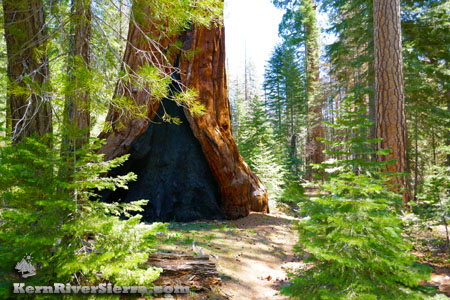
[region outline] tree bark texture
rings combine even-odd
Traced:
[[[307,94],[308,112],[309,128],[306,154],[307,152],[307,160],[309,163],[318,164],[324,161],[324,157],[323,153],[324,147],[323,143],[317,140],[317,138],[324,138],[324,129],[321,122],[323,118],[322,113],[322,104],[318,95],[320,83],[319,70],[319,55],[318,34],[317,22],[315,18],[316,8],[314,0],[307,0],[305,3],[305,11],[314,16],[314,20],[310,20],[305,24],[306,44],[306,59],[307,81]],[[306,176],[308,180],[312,180],[312,168],[308,167]]]
[[[201,102],[205,105],[207,113],[194,119],[186,109],[185,112],[195,136],[200,143],[204,154],[219,185],[224,213],[231,218],[236,218],[248,215],[249,211],[268,212],[267,194],[265,188],[259,179],[243,160],[232,136],[230,107],[227,95],[227,85],[225,69],[225,32],[224,27],[213,27],[209,29],[203,27],[187,33],[184,50],[195,49],[201,49],[199,53],[190,61],[186,59],[182,60],[181,65],[182,81],[189,87],[198,90]]]
[[[73,36],[71,36],[71,49],[68,74],[71,84],[74,90],[73,94],[67,97],[66,102],[66,112],[65,116],[67,119],[65,123],[80,133],[75,132],[76,135],[82,136],[74,139],[77,148],[81,147],[88,140],[90,132],[90,106],[89,93],[83,85],[83,79],[74,74],[77,68],[89,68],[90,62],[91,18],[92,20],[91,4],[91,0],[72,0],[72,8]]]
[[[447,106],[447,113],[449,113],[450,111],[450,90],[449,88],[446,92]],[[447,135],[446,144],[448,146],[450,146],[450,127],[449,129],[448,127],[446,137]],[[450,167],[450,153],[448,153],[447,156],[447,166]],[[448,67],[448,62],[447,65]]]
[[[379,156],[379,159],[383,161],[395,160],[395,163],[387,166],[387,170],[391,172],[407,172],[406,151],[406,126],[404,96],[403,68],[401,30],[400,7],[400,0],[374,0],[374,37],[375,59],[375,88],[376,110],[376,127],[377,137],[384,139],[378,144],[378,149],[391,149],[392,151],[388,156]],[[406,189],[407,189],[407,178],[403,176],[395,178],[395,183]],[[404,202],[409,200],[408,191],[403,194]]]
[[[185,131],[184,136],[191,134],[195,137],[195,142],[185,142],[186,146],[191,145],[191,151],[181,144],[181,152],[197,151],[197,142],[202,156],[193,159],[206,160],[212,178],[217,184],[221,209],[227,218],[238,218],[248,215],[250,211],[268,212],[267,194],[265,187],[243,160],[232,137],[231,131],[230,108],[227,96],[227,84],[225,70],[225,43],[224,28],[214,25],[209,28],[201,27],[194,27],[180,35],[160,41],[158,45],[149,43],[142,35],[151,33],[153,29],[150,22],[138,25],[134,19],[130,24],[127,47],[124,56],[124,63],[130,70],[135,71],[146,63],[163,66],[167,65],[162,51],[177,40],[182,43],[184,51],[195,51],[193,56],[173,52],[169,59],[172,66],[178,67],[175,76],[183,86],[196,89],[199,95],[198,100],[206,107],[206,112],[198,117],[193,117],[187,109],[181,110],[186,120],[183,124],[170,126],[188,126],[189,132]],[[116,96],[126,96],[132,98],[136,103],[148,107],[147,118],[136,119],[128,116],[126,112],[116,110],[112,106],[106,119],[113,124],[113,130],[99,135],[107,141],[101,152],[109,159],[134,151],[137,139],[150,130],[155,134],[164,128],[164,124],[153,124],[151,120],[158,120],[162,105],[171,107],[173,113],[178,113],[173,102],[164,100],[161,102],[152,100],[152,96],[147,90],[138,90],[119,81],[115,91]],[[165,205],[169,202],[177,203],[177,198],[184,198],[182,194],[162,198],[159,205]],[[160,152],[170,151],[169,147],[157,150],[158,144],[152,143],[153,151]],[[187,170],[177,170],[184,177],[194,176]],[[150,155],[149,160],[158,160],[160,157]],[[160,166],[162,171],[168,166]],[[211,211],[218,212],[211,207]],[[148,199],[152,200],[150,194]]]
[[[8,85],[8,100],[10,108],[11,126],[11,135],[14,143],[20,142],[24,138],[35,134],[42,136],[52,131],[52,116],[50,99],[45,90],[45,85],[49,80],[49,68],[45,45],[47,38],[43,4],[43,0],[4,0],[3,4],[5,31],[5,37],[7,48],[8,65],[7,72],[11,84]],[[17,88],[31,90],[30,94],[17,93]]]

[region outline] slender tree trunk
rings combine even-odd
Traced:
[[[433,165],[437,166],[436,146],[435,137],[434,129],[435,128],[431,127],[431,132],[432,142],[432,146],[431,144],[432,148],[433,160]]]
[[[447,99],[447,113],[450,113],[450,89],[448,89],[446,93]],[[447,146],[449,146],[450,148],[450,128],[448,129],[447,130],[447,142],[446,140]],[[447,156],[447,164],[450,168],[450,153],[448,153]],[[447,66],[449,65],[447,62]]]
[[[293,171],[293,172],[296,176],[298,175],[297,158],[297,133],[293,133],[295,134],[292,134],[290,143],[291,145],[291,150],[290,152],[291,158],[293,161],[292,165]]]
[[[278,127],[278,137],[281,137],[282,135],[281,117],[281,106],[282,108],[281,99],[281,95],[280,91],[279,82],[277,82],[277,111],[278,121],[277,119]]]
[[[308,136],[308,162],[310,163],[319,164],[324,160],[323,151],[324,150],[323,143],[316,139],[324,136],[324,130],[322,124],[322,104],[320,101],[320,96],[318,95],[320,82],[319,71],[319,57],[318,34],[317,22],[315,17],[316,11],[314,0],[304,0],[305,11],[314,16],[312,19],[305,23],[306,41],[307,82],[307,95],[306,95],[308,106],[308,117],[310,130]],[[308,166],[306,177],[308,180],[312,180],[312,168]]]
[[[11,134],[12,125],[11,120],[11,115],[10,98],[12,97],[7,97],[6,100],[5,122],[5,132],[6,136],[10,136]]]
[[[417,197],[418,179],[418,155],[418,113],[416,110],[415,115],[415,159],[414,179],[414,201],[417,201]]]
[[[20,142],[23,138],[36,134],[41,136],[52,132],[52,116],[50,98],[46,90],[49,79],[49,68],[45,45],[47,41],[47,34],[44,15],[43,0],[3,0],[4,20],[8,62],[7,72],[10,83],[8,89],[9,104],[11,123],[11,136],[14,143]],[[18,88],[24,91],[17,94]]]
[[[369,138],[374,140],[377,136],[376,117],[376,102],[374,92],[374,66],[373,61],[369,62],[368,63],[368,86],[369,90],[368,94],[369,120],[374,123],[370,126],[369,133]],[[371,159],[376,160],[376,156],[374,153],[371,157]],[[372,150],[376,151],[376,145],[374,145]]]
[[[72,0],[71,5],[70,41],[67,71],[68,75],[68,85],[64,108],[63,124],[63,136],[61,148],[61,156],[66,160],[66,164],[60,171],[60,176],[65,177],[68,181],[73,174],[77,158],[76,151],[89,141],[90,129],[90,113],[89,86],[79,74],[86,74],[90,64],[91,16],[91,0]],[[77,194],[70,190],[77,198]]]
[[[80,148],[83,144],[87,142],[90,134],[90,106],[88,86],[83,81],[84,78],[79,78],[76,73],[84,69],[88,69],[90,64],[91,17],[92,19],[91,4],[91,0],[72,0],[72,22],[73,34],[70,38],[70,48],[71,52],[69,58],[68,68],[69,80],[72,92],[66,97],[65,110],[65,115],[64,115],[66,127],[70,132],[66,133],[70,136],[67,146],[72,150]]]
[[[375,59],[375,90],[377,129],[377,137],[384,138],[378,145],[379,149],[391,149],[392,151],[388,156],[380,156],[379,159],[383,161],[395,159],[395,163],[387,166],[387,170],[391,172],[407,172],[406,151],[406,127],[403,78],[403,66],[401,36],[400,0],[374,0],[374,37]],[[397,185],[405,189],[403,195],[403,199],[406,203],[410,199],[408,189],[407,178],[404,176],[397,176],[394,180]]]
[[[367,65],[367,78],[366,78],[368,90],[367,94],[368,96],[368,105],[369,119],[372,123],[369,129],[369,138],[374,140],[377,136],[376,106],[375,91],[375,75],[374,56],[374,41],[369,37],[374,33],[373,22],[373,7],[368,2],[367,13],[368,13],[367,17],[368,25],[366,29],[366,33],[369,38],[367,39],[367,46],[366,51],[362,54],[368,56]],[[374,153],[370,156],[371,160],[376,161],[377,157],[375,153],[377,149],[377,145],[373,144],[372,149]]]

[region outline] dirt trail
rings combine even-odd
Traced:
[[[175,223],[171,225],[171,232],[164,245],[160,250],[189,254],[193,253],[192,241],[195,241],[195,245],[202,248],[203,252],[208,255],[214,255],[218,257],[211,259],[215,261],[223,283],[214,294],[223,296],[229,299],[241,300],[246,299],[252,300],[267,299],[283,300],[288,298],[280,294],[279,287],[288,282],[287,271],[301,267],[301,264],[292,251],[297,238],[293,226],[296,219],[279,212],[272,214],[251,213],[248,217],[231,221],[218,221],[187,223]],[[215,299],[211,295],[209,299]]]
[[[229,255],[220,257],[218,263],[220,272],[230,276],[230,280],[224,280],[223,293],[233,299],[289,299],[280,295],[279,286],[287,282],[286,268],[291,267],[295,258],[292,250],[296,240],[296,235],[292,228],[294,219],[282,214],[274,215],[252,214],[245,218],[229,222],[230,225],[234,225],[239,230],[245,232],[240,236],[232,237],[230,241]],[[244,233],[250,229],[252,233]]]
[[[197,250],[209,255],[216,264],[222,284],[213,291],[194,293],[178,299],[198,299],[263,300],[267,299],[282,300],[289,300],[280,294],[280,287],[289,283],[287,272],[309,266],[293,253],[293,248],[297,240],[297,233],[293,227],[297,219],[278,211],[271,214],[252,213],[247,217],[230,221],[208,221],[188,223],[173,223],[169,225],[170,232],[160,237],[161,241],[159,251],[165,251],[192,255],[194,251],[193,242]],[[434,270],[429,281],[423,284],[434,286],[443,293],[450,295],[450,256],[441,249],[421,249],[420,245],[424,240],[426,245],[436,236],[443,236],[437,232],[419,231],[422,236],[412,235],[416,249],[415,254],[420,262],[432,266]],[[442,261],[448,262],[442,265]]]

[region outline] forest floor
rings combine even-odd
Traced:
[[[302,261],[303,257],[297,255],[292,251],[297,240],[297,234],[293,226],[297,219],[291,209],[285,208],[271,208],[271,214],[252,213],[248,216],[237,220],[215,221],[202,221],[187,223],[170,223],[168,227],[170,232],[160,237],[160,243],[158,251],[194,255],[193,243],[198,247],[215,262],[222,283],[212,289],[189,295],[177,299],[200,299],[261,300],[266,299],[283,300],[289,298],[280,294],[280,287],[289,283],[288,272],[298,269],[311,267]],[[440,225],[424,229],[414,228],[407,233],[414,241],[414,253],[418,258],[419,262],[431,266],[433,270],[430,281],[425,284],[434,286],[450,297],[450,257],[444,246],[445,231]]]
[[[441,292],[450,298],[450,249],[447,249],[445,241],[446,239],[445,227],[441,225],[439,226],[429,226],[424,228],[420,228],[416,226],[412,226],[407,233],[410,238],[414,241],[413,253],[416,257],[418,262],[431,267],[433,271],[427,284],[436,287]]]
[[[247,217],[236,220],[220,221],[204,221],[189,223],[173,223],[169,225],[170,232],[163,240],[158,250],[193,255],[193,241],[197,247],[201,247],[204,254],[212,256],[211,258],[216,264],[222,284],[213,291],[209,291],[209,296],[201,292],[201,297],[191,295],[191,299],[215,299],[214,295],[219,299],[244,299],[255,300],[272,299],[279,300],[288,298],[280,294],[280,286],[287,284],[289,280],[287,275],[289,271],[307,266],[293,252],[293,248],[296,241],[296,235],[293,228],[295,218],[278,211],[270,214],[252,213]]]

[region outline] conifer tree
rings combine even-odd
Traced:
[[[8,60],[7,74],[8,78],[8,118],[7,123],[11,126],[9,130],[14,141],[19,142],[25,137],[36,135],[42,136],[52,132],[52,114],[49,93],[49,70],[47,50],[48,37],[44,11],[44,1],[40,0],[4,0],[3,4],[4,26]]]
[[[334,81],[334,88],[338,94],[343,94],[365,102],[370,118],[374,125],[369,129],[369,138],[376,138],[375,115],[374,80],[374,70],[373,19],[373,1],[360,0],[348,1],[321,0],[321,10],[327,13],[329,17],[331,25],[327,32],[337,35],[337,40],[331,44],[326,46],[326,55],[331,64],[330,74]]]
[[[319,46],[318,42],[319,34],[319,29],[317,24],[316,11],[317,7],[314,0],[304,0],[300,1],[290,0],[274,0],[273,2],[276,7],[287,9],[279,28],[279,31],[289,45],[298,47],[302,46],[304,50],[304,61],[306,76],[306,82],[305,93],[308,113],[307,116],[308,123],[307,130],[307,143],[305,151],[307,163],[306,176],[308,180],[312,180],[312,170],[309,163],[320,163],[324,158],[322,153],[323,149],[323,144],[318,140],[324,136],[324,130],[322,124],[322,100],[319,94],[320,81],[319,72]]]
[[[246,115],[246,120],[241,126],[240,136],[238,139],[239,150],[243,157],[250,167],[261,180],[268,190],[269,200],[279,200],[283,192],[283,187],[285,183],[287,172],[286,167],[286,163],[283,158],[282,148],[278,143],[270,122],[265,113],[263,103],[257,96],[252,101],[249,106],[249,110]]]
[[[265,106],[267,107],[268,113],[274,123],[276,132],[279,137],[283,136],[283,123],[286,99],[284,94],[286,82],[283,70],[283,65],[284,49],[283,45],[277,45],[274,49],[273,53],[266,66],[265,73],[265,78],[264,85],[266,101]]]
[[[448,128],[450,128],[450,112],[449,108],[450,98],[450,77],[447,71],[450,59],[450,52],[446,50],[449,43],[450,29],[450,18],[447,12],[450,7],[448,1],[439,0],[437,1],[404,1],[402,7],[402,23],[405,84],[405,107],[409,135],[408,163],[412,173],[414,192],[415,197],[421,193],[422,185],[426,176],[432,175],[429,171],[433,168],[425,167],[428,163],[436,161],[435,167],[438,168],[448,164],[448,157],[441,156],[437,145],[448,144]]]
[[[372,144],[380,140],[367,138],[366,131],[370,124],[362,102],[358,108],[354,107],[354,99],[346,99],[341,108],[341,114],[334,124],[329,123],[338,136],[352,135],[349,139],[336,141],[324,140],[331,148],[325,152],[336,157],[317,166],[326,172],[327,181],[320,186],[321,190],[319,196],[304,201],[300,204],[303,217],[298,223],[299,240],[296,251],[302,253],[310,253],[311,257],[308,261],[313,262],[314,266],[307,270],[300,270],[292,281],[292,285],[282,289],[285,294],[297,299],[423,299],[418,283],[427,276],[427,270],[414,265],[414,258],[410,253],[412,245],[402,236],[402,223],[397,214],[397,210],[401,204],[401,196],[387,189],[388,179],[382,171],[387,162],[368,161],[363,154],[372,154],[373,150]],[[377,155],[386,155],[390,151],[379,149]]]
[[[73,136],[67,141],[65,147],[74,148],[81,147],[87,142],[90,135],[90,106],[89,93],[88,89],[90,76],[89,72],[91,56],[92,15],[91,0],[72,0],[71,7],[71,19],[72,19],[70,31],[71,36],[69,37],[70,43],[69,47],[70,53],[68,59],[68,73],[67,92],[65,104],[64,123],[65,130],[70,130],[65,133]]]
[[[264,81],[265,99],[264,104],[267,115],[274,125],[274,132],[281,145],[285,148],[290,160],[289,167],[293,172],[298,175],[301,158],[297,153],[302,152],[301,145],[304,144],[301,139],[303,132],[302,128],[306,126],[305,118],[307,109],[306,98],[306,79],[304,73],[301,52],[295,47],[291,45],[286,41],[276,46],[268,63],[265,70]]]
[[[378,146],[380,148],[389,148],[393,151],[388,155],[379,157],[380,160],[391,160],[395,159],[395,163],[388,166],[387,172],[403,173],[407,172],[406,149],[406,124],[404,92],[403,63],[400,6],[400,0],[374,0],[374,20],[375,78],[375,93],[377,137],[382,138]],[[403,175],[395,177],[394,182],[397,184],[396,189],[403,188],[403,197],[405,202],[410,201],[410,195],[408,189],[407,177]]]
[[[79,158],[76,163],[73,176],[69,178],[55,175],[61,169],[66,168],[66,160],[61,158],[61,152],[36,138],[24,138],[19,144],[12,146],[10,141],[2,138],[0,152],[0,260],[0,298],[7,299],[12,296],[12,284],[18,280],[13,272],[17,261],[28,255],[32,257],[31,262],[36,269],[36,275],[27,279],[27,285],[49,286],[56,282],[64,282],[73,285],[92,285],[106,280],[117,285],[150,285],[158,276],[161,270],[144,265],[153,245],[156,231],[164,230],[164,225],[157,223],[150,225],[139,224],[141,216],[135,213],[140,212],[147,201],[120,204],[99,202],[95,191],[107,189],[125,188],[128,182],[136,179],[136,175],[131,173],[118,177],[106,177],[102,175],[126,161],[127,156],[106,162],[103,161],[103,155],[94,153],[102,144],[97,140],[77,150],[75,155]],[[35,170],[40,170],[40,176],[36,176]],[[45,141],[52,138],[47,136]]]

